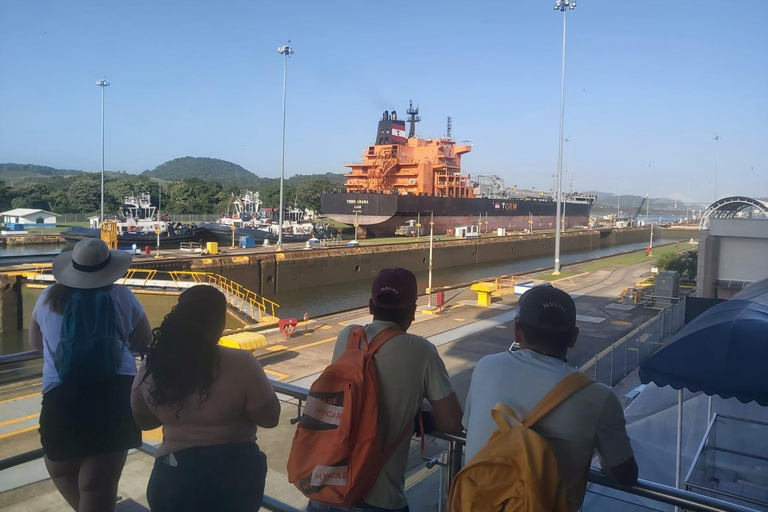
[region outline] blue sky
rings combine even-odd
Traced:
[[[276,48],[291,39],[296,54],[289,60],[286,173],[343,172],[342,163],[357,160],[373,138],[378,117],[385,108],[404,114],[410,98],[421,107],[420,136],[444,135],[446,116],[453,116],[455,138],[472,140],[475,149],[464,158],[463,169],[472,174],[499,174],[510,185],[548,189],[557,165],[562,19],[549,0],[453,2],[374,2],[153,1],[109,2],[99,1],[1,0],[0,17],[0,162],[35,163],[59,168],[100,169],[100,91],[95,82],[106,75],[107,168],[136,173],[181,156],[207,156],[233,161],[262,176],[279,176],[283,61]],[[768,11],[760,0],[647,0],[643,2],[584,0],[569,14],[565,120],[566,162],[576,189],[686,197],[703,202],[713,199],[716,152],[713,134],[720,134],[718,194],[768,195]]]

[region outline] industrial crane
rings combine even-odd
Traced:
[[[646,201],[647,199],[648,201],[649,194],[646,194],[642,199],[641,203],[636,211],[633,216],[628,219],[628,226],[635,226],[636,224],[636,219],[637,217],[640,213]]]

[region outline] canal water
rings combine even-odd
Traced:
[[[0,248],[0,264],[5,265],[11,265],[25,263],[30,263],[49,262],[62,251],[63,245],[53,245],[47,244],[45,245],[23,245]]]
[[[277,314],[282,318],[293,317],[301,319],[306,310],[312,318],[339,311],[366,306],[370,295],[371,280],[365,280],[277,294],[267,297],[281,305]],[[552,255],[508,263],[499,262],[442,269],[433,271],[433,288],[474,281],[512,273],[521,273],[541,268],[551,268],[553,261]],[[40,289],[23,287],[22,294],[25,330],[0,333],[0,354],[8,354],[30,349],[27,339],[27,330],[33,307],[40,293]],[[137,294],[138,299],[143,305],[152,326],[159,326],[165,316],[176,302],[176,296]],[[633,250],[645,249],[647,242],[640,242],[603,249],[562,254],[561,261],[563,265]],[[427,289],[428,275],[426,271],[416,273],[419,284],[419,290]],[[233,317],[229,317],[227,327],[233,328],[243,325]],[[38,248],[36,254],[40,253]]]

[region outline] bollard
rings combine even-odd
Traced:
[[[437,292],[437,306],[440,312],[442,312],[442,310],[444,303],[444,291],[441,290]]]

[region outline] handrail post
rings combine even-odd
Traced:
[[[461,469],[463,464],[462,457],[463,454],[462,447],[456,442],[452,440],[449,442],[448,461],[449,481],[453,482],[456,476]]]
[[[614,377],[614,350],[616,343],[611,344],[611,355],[610,376],[610,381],[609,386],[612,387],[614,386],[614,381],[613,383]]]

